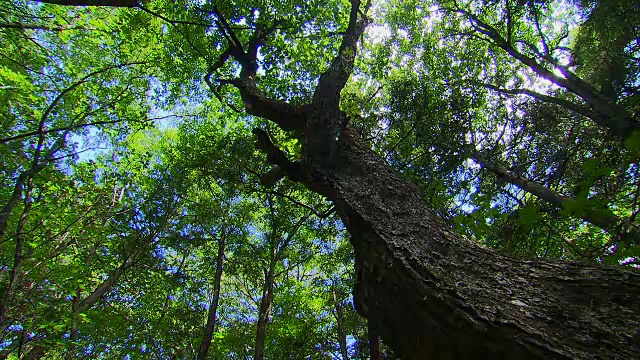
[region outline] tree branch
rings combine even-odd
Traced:
[[[275,195],[281,197],[290,201],[297,205],[306,209],[312,212],[316,216],[321,219],[324,219],[331,215],[335,209],[335,207],[330,207],[328,210],[321,212],[317,210],[313,207],[309,205],[305,204],[289,195],[276,191],[270,191],[256,190],[262,193]]]
[[[490,84],[477,82],[476,84],[501,93],[513,95],[528,95],[541,101],[556,104],[573,111],[586,117],[591,119],[602,126],[607,127],[606,123],[603,119],[601,115],[584,106],[572,102],[568,100],[563,99],[539,93],[531,90],[519,88],[515,89],[504,89]]]
[[[262,150],[267,156],[268,162],[281,168],[284,174],[293,180],[301,182],[304,180],[302,167],[300,163],[290,161],[285,153],[273,144],[268,135],[264,130],[255,127],[252,131],[258,138],[255,144],[256,148]]]
[[[293,105],[284,101],[272,99],[264,94],[256,85],[257,71],[258,67],[257,60],[258,48],[262,46],[267,36],[274,32],[281,22],[276,20],[268,29],[257,25],[247,47],[246,52],[230,24],[215,7],[214,13],[218,19],[216,23],[220,27],[222,34],[227,40],[227,49],[222,53],[217,61],[211,65],[208,72],[205,76],[205,81],[213,93],[222,103],[226,103],[219,94],[218,89],[213,83],[211,78],[230,58],[234,58],[241,66],[240,77],[232,80],[217,79],[218,83],[232,85],[238,89],[246,110],[249,114],[267,119],[275,123],[284,130],[298,130],[303,128],[307,118],[307,105]],[[237,111],[236,107],[231,108]]]
[[[482,20],[474,14],[462,8],[456,2],[455,9],[445,8],[446,11],[462,14],[471,22],[471,27],[478,32],[488,37],[487,41],[499,47],[524,65],[528,66],[535,73],[545,79],[578,95],[599,115],[599,124],[608,128],[618,137],[627,138],[635,129],[639,129],[640,125],[620,106],[612,100],[602,96],[589,84],[564,67],[557,66],[564,76],[559,76],[534,59],[520,52],[509,42],[502,37],[496,28]],[[549,61],[547,57],[543,56],[545,60]],[[555,66],[551,60],[552,65]]]
[[[327,71],[321,75],[314,94],[313,102],[317,104],[326,104],[330,106],[333,111],[339,111],[339,96],[341,91],[345,85],[353,70],[355,57],[357,52],[357,41],[362,35],[369,22],[368,18],[364,15],[358,22],[358,15],[360,12],[360,0],[351,0],[352,4],[348,26],[337,54]],[[365,4],[365,13],[370,5],[370,0]]]
[[[141,4],[136,0],[76,0],[35,0],[39,2],[57,5],[74,6],[93,6],[116,7],[136,8]]]
[[[86,28],[79,26],[67,25],[69,26],[51,26],[41,25],[29,24],[14,22],[9,23],[5,22],[0,22],[0,28],[5,28],[25,30],[37,30],[54,31],[56,32],[70,30],[86,30]]]
[[[549,203],[560,208],[565,208],[568,202],[577,200],[575,198],[560,194],[549,188],[531,180],[527,179],[499,166],[491,161],[485,156],[479,152],[474,151],[470,157],[484,168],[490,171],[500,178]],[[624,240],[631,240],[635,243],[640,243],[640,231],[636,225],[627,220],[619,218],[612,213],[607,209],[597,209],[590,207],[584,207],[577,215],[583,220],[606,231],[614,238],[620,238]]]

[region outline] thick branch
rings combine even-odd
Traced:
[[[266,38],[275,31],[280,23],[279,21],[274,22],[272,26],[265,28],[260,26],[256,27],[247,47],[246,51],[235,33],[233,28],[215,8],[214,13],[218,19],[216,23],[227,40],[228,46],[215,63],[211,65],[208,72],[205,76],[205,81],[216,97],[222,102],[222,98],[211,80],[212,76],[231,58],[235,59],[241,66],[240,77],[232,80],[218,80],[219,83],[232,85],[238,89],[246,110],[249,114],[267,119],[275,123],[284,130],[298,130],[303,128],[306,121],[306,106],[293,105],[281,100],[272,99],[257,88],[256,83],[258,64],[257,56],[259,47],[263,45]]]
[[[497,165],[478,152],[474,152],[471,157],[486,169],[492,172],[500,178],[549,203],[560,208],[564,208],[569,201],[576,201],[575,198],[557,193],[551,189],[531,180],[527,179]],[[579,215],[581,219],[598,227],[606,231],[614,237],[620,236],[624,238],[639,239],[638,227],[624,220],[619,218],[607,210],[601,210],[585,207]]]
[[[299,163],[290,161],[285,153],[273,144],[268,135],[263,129],[256,128],[252,131],[258,138],[255,144],[256,148],[262,150],[267,156],[267,160],[272,164],[281,168],[285,175],[295,181],[302,181],[303,169]]]
[[[256,86],[253,77],[245,80],[235,79],[237,80],[219,80],[224,84],[231,84],[239,90],[245,109],[249,114],[270,120],[286,131],[299,130],[303,128],[307,118],[307,106],[303,105],[293,105],[281,100],[272,99],[267,96],[260,90]],[[214,87],[210,86],[211,90]]]
[[[459,7],[454,10],[448,9],[450,11],[461,13],[470,20],[474,29],[478,32],[488,37],[492,43],[501,48],[520,62],[528,67],[541,77],[580,96],[593,110],[600,115],[598,123],[612,130],[615,135],[624,138],[628,137],[634,130],[640,127],[625,110],[610,99],[605,98],[596,92],[593,87],[573,73],[565,68],[559,67],[565,77],[557,75],[552,71],[546,68],[536,60],[520,52],[509,42],[502,37],[496,28],[483,21],[476,15]]]
[[[369,21],[364,15],[358,22],[358,15],[360,12],[360,0],[351,0],[352,5],[349,19],[349,23],[338,52],[327,71],[321,75],[318,85],[315,91],[313,103],[330,105],[332,111],[339,111],[339,99],[340,93],[350,76],[353,70],[355,57],[357,52],[357,41],[362,35]],[[370,2],[365,5],[365,8],[369,8]]]

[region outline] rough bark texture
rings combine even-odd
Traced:
[[[214,281],[214,287],[212,299],[209,308],[207,322],[205,328],[205,333],[198,352],[197,359],[200,360],[205,360],[211,343],[214,330],[216,325],[217,311],[220,296],[221,280],[223,272],[223,266],[226,241],[226,237],[223,233],[218,243],[218,251],[216,265],[216,269]]]
[[[354,136],[341,138],[338,155],[324,172],[325,180],[335,191],[331,196],[343,221],[351,234],[359,271],[359,288],[356,292],[359,311],[377,326],[383,339],[400,355],[408,359],[486,359],[491,358],[548,359],[630,358],[638,352],[637,326],[640,320],[640,275],[637,271],[603,267],[586,266],[578,263],[517,260],[481,247],[455,233],[426,206],[416,188],[389,167]]]

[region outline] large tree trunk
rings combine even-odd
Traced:
[[[640,319],[640,274],[636,271],[566,262],[526,261],[505,256],[481,247],[456,233],[439,219],[425,204],[415,186],[391,169],[356,136],[349,131],[343,131],[334,156],[326,161],[317,158],[313,188],[320,189],[335,202],[339,214],[350,233],[358,267],[358,286],[356,297],[359,311],[375,325],[383,339],[402,357],[408,359],[489,359],[493,358],[548,359],[630,358],[636,356],[639,344],[637,325]]]
[[[328,69],[320,78],[311,104],[296,106],[266,97],[256,85],[259,47],[274,28],[258,27],[245,47],[235,39],[227,44],[227,50],[205,78],[206,82],[232,56],[242,67],[239,79],[223,81],[238,88],[248,113],[271,120],[285,130],[304,130],[303,161],[292,162],[273,145],[264,131],[256,130],[258,147],[266,152],[269,161],[291,180],[300,182],[334,202],[338,213],[350,233],[355,253],[359,280],[355,292],[358,309],[378,330],[382,338],[397,354],[406,359],[626,359],[636,357],[640,346],[638,327],[640,320],[640,274],[637,270],[592,266],[569,262],[529,261],[512,258],[481,247],[456,233],[435,214],[423,200],[417,188],[390,167],[363,142],[347,124],[346,115],[339,110],[340,93],[351,74],[357,49],[356,44],[367,24],[367,19],[358,19],[362,11],[359,0],[352,0],[348,26],[337,54]],[[630,124],[624,112],[594,96],[582,83],[570,82],[541,70],[527,58],[515,56],[519,60],[580,96],[602,116],[594,116],[599,123],[624,138],[638,124]],[[233,28],[216,12],[221,30],[233,35]],[[502,41],[497,33],[490,33],[496,43]]]
[[[220,296],[221,280],[223,272],[223,265],[225,252],[226,238],[225,234],[223,233],[218,243],[218,251],[216,265],[216,269],[214,281],[214,287],[212,299],[209,308],[207,322],[205,328],[205,333],[198,352],[197,360],[205,360],[211,343],[213,334],[216,324],[217,314],[217,310]]]

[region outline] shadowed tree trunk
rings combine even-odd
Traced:
[[[264,359],[266,328],[268,323],[273,301],[275,274],[275,264],[273,261],[273,266],[270,267],[266,274],[263,289],[263,293],[259,308],[259,309],[255,342],[254,357],[255,360],[260,360]]]
[[[335,309],[335,313],[334,313],[336,320],[337,336],[341,354],[343,360],[349,360],[346,336],[346,330],[344,324],[344,306],[341,300],[337,297],[335,289],[331,291]]]
[[[204,336],[198,351],[197,360],[205,360],[212,340],[213,333],[215,329],[217,317],[217,310],[220,296],[221,280],[223,272],[223,264],[225,255],[226,237],[226,233],[223,231],[218,242],[218,251],[216,263],[216,269],[214,281],[214,288],[212,297],[208,312],[208,318],[206,323]]]
[[[372,360],[382,360],[382,356],[380,348],[380,337],[376,329],[374,324],[370,321],[368,321],[368,338],[370,358]]]
[[[312,101],[306,108],[306,116],[300,124],[284,123],[283,129],[297,126],[305,132],[303,161],[290,161],[282,151],[275,147],[263,130],[253,130],[258,137],[257,147],[266,152],[269,161],[280,168],[289,179],[304,183],[309,189],[324,195],[335,203],[337,211],[350,233],[355,252],[359,279],[356,290],[358,309],[379,331],[382,338],[400,356],[407,359],[489,359],[493,358],[550,359],[626,358],[635,356],[638,344],[637,324],[640,319],[640,274],[634,270],[589,266],[571,262],[526,261],[509,257],[481,247],[456,233],[437,216],[423,200],[417,188],[375,154],[346,123],[346,116],[339,109],[339,94],[351,73],[357,41],[367,22],[358,20],[359,2],[354,0],[349,24],[338,54],[328,70],[321,76]],[[287,111],[275,101],[252,95],[254,72],[244,69],[252,75],[237,83],[244,101],[254,109],[253,102]],[[280,124],[280,117],[265,111],[258,115]]]

